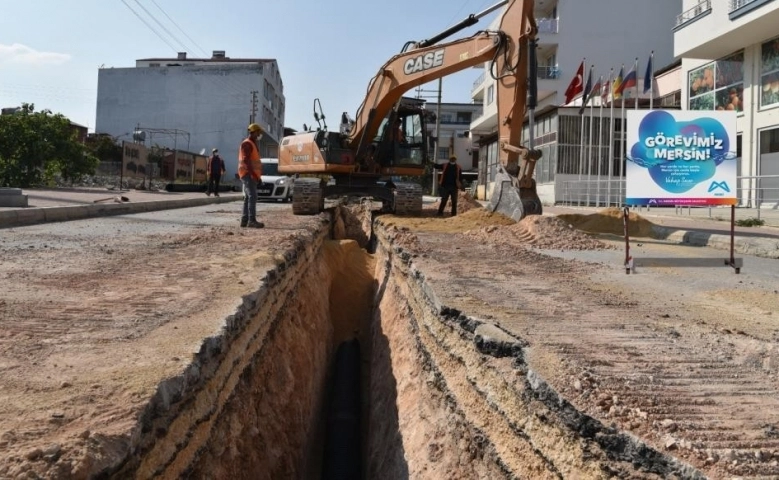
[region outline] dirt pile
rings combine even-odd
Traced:
[[[599,212],[587,215],[575,214],[567,214],[559,215],[558,218],[580,230],[593,233],[605,233],[623,236],[624,232],[623,219],[623,213],[621,209],[617,208],[608,208]],[[654,238],[656,236],[655,231],[655,224],[635,213],[631,212],[628,218],[629,235],[633,236]]]
[[[612,248],[599,240],[579,230],[557,217],[543,216],[528,216],[519,222],[502,227],[494,225],[479,228],[478,230],[465,232],[466,235],[481,242],[515,246],[519,245],[530,246],[545,249],[574,250],[602,250]]]
[[[380,221],[383,225],[390,226],[405,227],[413,231],[445,233],[461,233],[471,229],[494,225],[506,225],[515,224],[514,220],[498,213],[493,213],[481,208],[473,208],[454,217],[447,216],[439,217],[434,216],[435,210],[423,211],[423,217],[400,217],[392,215],[381,216]],[[430,212],[434,213],[431,217]]]
[[[457,196],[458,200],[457,210],[460,215],[474,209],[479,209],[483,207],[466,191],[459,191]],[[426,208],[428,210],[432,210],[436,212],[440,206],[441,200],[438,200]],[[451,204],[451,200],[446,205],[444,214],[446,215],[450,212]]]

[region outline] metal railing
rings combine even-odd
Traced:
[[[542,79],[556,79],[560,77],[560,72],[558,66],[539,66],[537,69],[537,78]]]
[[[555,34],[559,32],[558,27],[558,23],[559,23],[557,18],[537,18],[536,20],[538,31],[538,33],[550,33]]]
[[[484,81],[486,77],[486,71],[484,71],[474,82],[473,81],[472,92],[476,90],[481,86]]]
[[[676,20],[675,27],[678,27],[689,22],[711,10],[711,0],[703,0],[691,8],[676,16]],[[745,2],[754,1],[752,0],[741,0],[739,1]],[[731,0],[731,2],[737,2],[738,0]]]
[[[755,0],[729,0],[729,12],[732,12],[742,7],[754,2]]]

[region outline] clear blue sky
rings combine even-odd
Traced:
[[[320,98],[331,129],[337,127],[341,112],[346,111],[354,116],[370,80],[386,60],[400,51],[406,41],[427,39],[468,16],[494,4],[498,0],[394,0],[390,2],[363,0],[284,0],[272,2],[171,0],[48,0],[26,1],[0,0],[2,11],[0,18],[0,107],[18,106],[23,102],[34,103],[37,109],[50,109],[94,130],[98,68],[102,65],[109,67],[133,67],[136,58],[175,57],[177,51],[187,51],[190,57],[210,56],[212,50],[225,50],[229,57],[274,58],[278,61],[283,80],[287,107],[285,125],[299,130],[304,123],[313,123],[313,99]],[[443,82],[443,101],[469,103],[472,83],[482,72],[471,69],[445,78]],[[474,26],[451,38],[459,38],[487,27],[496,14],[492,14]],[[126,3],[166,40],[161,39],[127,8]],[[436,83],[422,88],[435,89]],[[250,103],[247,91],[247,113]]]

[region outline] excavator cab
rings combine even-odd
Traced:
[[[428,135],[427,129],[429,114],[424,108],[408,108],[401,108],[383,120],[376,136],[368,149],[368,156],[373,155],[375,164],[378,166],[377,171],[384,175],[397,176],[417,176],[424,173],[425,166],[429,160]]]

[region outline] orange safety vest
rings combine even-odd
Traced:
[[[249,166],[251,166],[251,170],[259,176],[262,172],[262,167],[259,152],[256,143],[249,138],[244,139],[239,148],[238,159],[238,174],[240,178],[243,178],[249,174]],[[247,142],[251,147],[251,153],[249,158],[244,158],[243,147]]]
[[[449,168],[450,162],[446,162],[443,167],[442,170],[439,180],[439,185],[443,185],[443,183],[448,166]],[[461,168],[459,164],[455,163],[456,171],[456,177],[455,181],[459,188],[460,178],[460,174]]]

